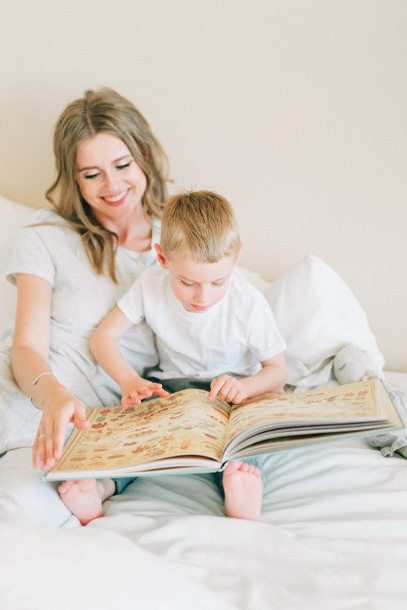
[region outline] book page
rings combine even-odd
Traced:
[[[101,470],[141,464],[177,456],[202,456],[220,460],[223,448],[230,409],[229,405],[219,400],[208,401],[208,393],[201,390],[185,390],[163,398],[155,399],[124,409],[120,406],[108,408],[89,409],[87,414],[92,426],[84,431],[74,430],[62,455],[50,472]]]
[[[271,430],[274,422],[276,427],[284,423],[289,426],[291,422],[305,426],[309,423],[328,421],[343,422],[373,421],[379,419],[381,415],[376,397],[376,383],[382,383],[375,379],[357,383],[294,394],[287,394],[274,398],[236,407],[231,412],[226,441],[227,446],[231,441],[250,427],[266,424]]]

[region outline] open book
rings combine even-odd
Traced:
[[[334,439],[380,433],[402,427],[402,422],[382,382],[375,377],[366,381],[296,394],[288,394],[239,406],[233,406],[217,399],[209,401],[207,392],[200,390],[185,390],[166,397],[149,400],[125,409],[120,406],[89,409],[87,413],[91,426],[85,431],[74,430],[64,449],[63,454],[47,474],[46,480],[113,477],[149,474],[207,472],[221,470],[228,461],[263,453],[303,446]]]

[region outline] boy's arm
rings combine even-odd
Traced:
[[[150,397],[153,393],[162,396],[169,394],[163,390],[161,384],[153,384],[142,378],[124,358],[120,350],[118,343],[120,339],[124,334],[133,324],[118,307],[115,307],[102,321],[94,332],[90,340],[90,350],[92,354],[108,375],[118,383],[122,392],[122,405],[125,406],[132,403],[139,404],[143,398]]]
[[[241,379],[237,379],[228,375],[223,375],[213,380],[211,384],[211,388],[208,399],[212,399],[216,396],[223,400],[237,404],[244,402],[248,402],[252,399],[257,398],[264,394],[280,394],[284,393],[283,388],[287,379],[287,367],[284,355],[281,353],[266,361],[261,362],[262,369],[254,375]]]
[[[247,392],[247,398],[252,398],[255,396],[269,392],[280,394],[284,393],[283,389],[287,379],[287,367],[286,360],[283,354],[281,353],[266,361],[261,362],[262,369],[254,375],[241,380]]]

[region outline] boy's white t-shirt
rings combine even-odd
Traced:
[[[159,369],[151,374],[161,379],[189,377],[211,380],[225,372],[237,376],[248,376],[254,374],[261,368],[260,363],[273,357],[286,349],[286,345],[277,328],[269,305],[263,295],[235,270],[232,276],[228,291],[221,301],[202,313],[188,312],[173,294],[170,284],[168,271],[159,266],[145,269],[131,287],[118,301],[118,306],[131,322],[136,325],[144,319],[154,332],[159,359]]]

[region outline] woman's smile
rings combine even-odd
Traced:
[[[123,203],[126,196],[129,191],[129,189],[125,189],[127,190],[122,191],[116,195],[106,196],[102,197],[107,204],[113,206],[118,206],[122,204]]]

